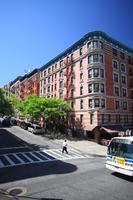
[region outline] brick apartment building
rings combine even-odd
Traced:
[[[104,131],[110,133],[116,132],[116,130],[123,130],[123,128],[132,128],[133,122],[133,49],[130,48],[111,38],[103,32],[95,31],[87,34],[82,38],[62,53],[50,61],[40,69],[40,96],[48,97],[48,98],[52,97],[63,98],[72,104],[73,112],[73,116],[72,114],[73,121],[81,121],[83,128],[87,135],[93,133],[90,131],[95,131],[97,138],[97,132],[101,131],[101,135]]]
[[[98,141],[99,134],[108,133],[112,133],[123,130],[128,128],[133,129],[133,49],[130,48],[112,38],[103,32],[95,31],[87,34],[74,44],[46,64],[38,70],[24,76],[19,79],[19,97],[21,100],[31,93],[49,98],[53,97],[62,98],[70,103],[73,109],[71,119],[76,127],[76,123],[80,122],[84,131],[88,136],[97,138]],[[29,79],[36,73],[36,77],[34,81]],[[40,81],[40,86],[38,86],[38,81]]]
[[[40,73],[38,69],[35,69],[29,73],[25,74],[24,76],[20,76],[15,79],[14,81],[10,82],[10,84],[4,86],[3,89],[5,90],[6,94],[6,96],[11,96],[11,94],[17,95],[15,96],[19,98],[19,100],[23,100],[28,96],[26,95],[32,94],[40,96],[39,95],[39,86],[40,82],[39,79]]]

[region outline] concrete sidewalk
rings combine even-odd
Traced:
[[[91,141],[84,140],[80,141],[73,141],[67,140],[68,148],[68,150],[72,148],[76,149],[82,152],[82,153],[86,153],[92,155],[100,156],[102,157],[106,156],[107,152],[107,146],[104,146]],[[57,141],[60,142],[58,141],[63,142],[63,139],[62,141],[60,140]]]

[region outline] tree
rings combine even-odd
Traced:
[[[46,122],[47,127],[51,127],[51,129],[55,128],[57,129],[62,123],[63,125],[63,121],[65,114],[66,116],[66,113],[71,111],[71,109],[70,105],[66,103],[63,99],[49,98],[43,100],[43,112],[42,116],[43,118]]]
[[[20,103],[18,106],[18,108],[23,116],[24,116],[31,119],[32,123],[35,119],[36,120],[40,118],[41,111],[40,102],[39,103],[40,99],[40,98],[35,95],[28,95],[26,99],[27,100],[25,100],[21,102]]]
[[[13,109],[12,105],[7,97],[5,97],[4,92],[1,88],[0,90],[0,113],[1,113],[5,115],[13,115],[14,112]]]

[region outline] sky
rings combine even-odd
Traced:
[[[36,68],[39,68],[55,57],[60,53],[77,41],[89,32],[97,30],[103,31],[110,36],[130,47],[133,48],[133,0],[0,0],[0,87],[2,87],[19,76],[23,76],[28,70],[32,70]]]

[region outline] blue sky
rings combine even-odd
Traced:
[[[0,0],[0,87],[19,76],[20,75],[24,75],[25,71],[29,69],[39,68],[53,58],[70,46],[90,31],[99,30],[106,32],[109,35],[132,48],[133,48],[133,0]]]

